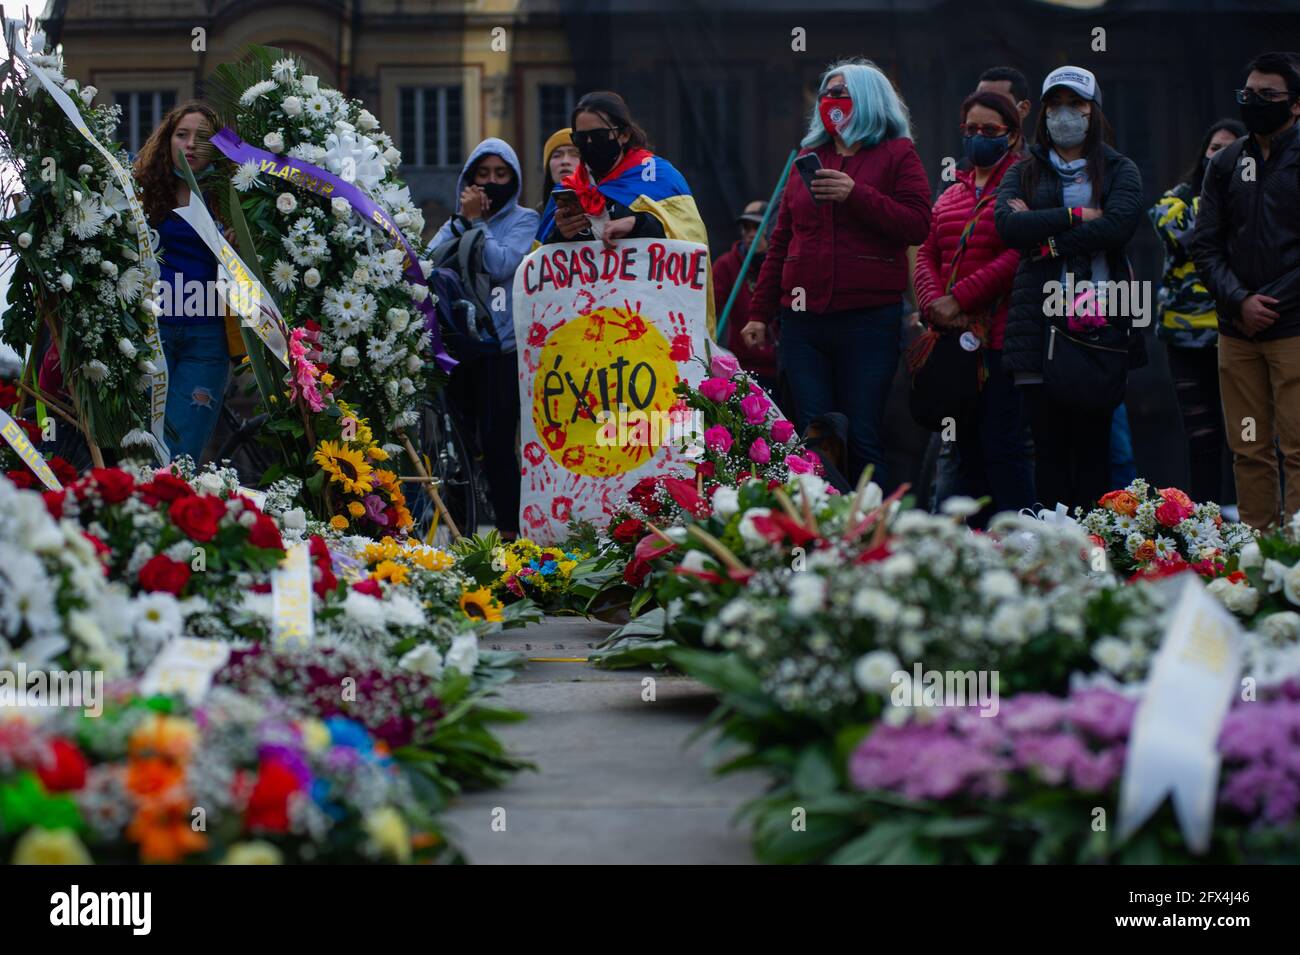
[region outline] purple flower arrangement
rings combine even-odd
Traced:
[[[848,767],[850,781],[859,789],[895,792],[915,800],[1002,800],[1022,797],[1027,786],[1067,787],[1081,793],[1100,793],[1117,787],[1123,771],[1127,741],[1138,701],[1098,687],[1058,698],[1043,694],[1022,694],[1003,701],[996,716],[982,718],[976,708],[943,708],[933,720],[897,726],[878,725],[853,752]],[[1300,685],[1291,683],[1270,699],[1240,703],[1228,713],[1218,742],[1222,765],[1219,805],[1263,826],[1282,827],[1295,823],[1300,802]]]
[[[393,663],[363,655],[342,646],[274,650],[258,645],[246,650],[235,650],[216,680],[257,696],[283,697],[292,700],[297,712],[324,720],[338,716],[355,720],[393,749],[409,745],[420,745],[433,737],[445,708],[436,693],[436,680],[421,673],[400,669]]]

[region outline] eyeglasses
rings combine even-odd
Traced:
[[[959,128],[965,136],[974,136],[978,135],[988,138],[996,138],[1007,134],[1010,128],[1006,125],[990,124],[979,124],[969,123],[967,124],[959,124]]]
[[[591,145],[599,141],[605,141],[617,134],[620,127],[605,127],[587,131],[574,131],[571,135],[572,142],[580,148]]]
[[[821,92],[820,96],[824,98],[850,98],[849,90],[845,84],[838,84],[827,88]]]
[[[1290,98],[1293,94],[1286,90],[1265,89],[1256,91],[1248,88],[1234,90],[1235,99],[1238,103],[1245,105],[1260,102],[1279,102]]]

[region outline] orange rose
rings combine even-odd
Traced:
[[[1148,562],[1154,558],[1156,551],[1154,541],[1147,539],[1136,550],[1133,555],[1136,560],[1143,562]]]
[[[1124,490],[1118,490],[1107,493],[1100,498],[1099,503],[1102,507],[1122,515],[1130,516],[1136,513],[1139,503],[1137,499],[1131,492]]]
[[[1175,502],[1179,507],[1194,512],[1195,506],[1187,494],[1180,490],[1175,488],[1158,489],[1159,494],[1163,499]]]

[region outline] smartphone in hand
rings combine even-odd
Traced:
[[[583,212],[581,204],[576,192],[572,189],[562,189],[551,193],[556,203],[557,208],[563,208],[570,214],[575,214]]]
[[[796,159],[794,165],[808,189],[812,194],[812,185],[816,178],[815,172],[823,167],[816,153],[808,153]],[[820,204],[820,200],[813,194],[814,202]]]

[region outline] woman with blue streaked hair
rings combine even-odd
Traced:
[[[848,480],[853,483],[866,465],[874,464],[877,481],[884,478],[885,459],[880,427],[899,356],[904,292],[908,283],[908,246],[921,244],[928,234],[931,207],[929,183],[912,140],[907,108],[888,79],[870,60],[854,59],[833,64],[823,75],[802,147],[799,173],[791,176],[782,194],[777,221],[751,302],[743,335],[750,344],[762,344],[769,321],[779,326],[778,360],[794,406],[794,417],[801,434],[813,418],[838,410],[849,418]]]

